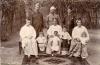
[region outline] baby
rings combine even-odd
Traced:
[[[58,36],[58,32],[56,31],[54,31],[54,35],[51,40],[51,44],[52,56],[53,56],[59,53],[60,51],[61,40],[60,39]]]
[[[81,34],[81,38],[80,39],[83,45],[87,44],[87,36],[86,32],[84,32]]]

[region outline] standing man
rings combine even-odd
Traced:
[[[67,13],[67,15],[65,17],[64,23],[66,26],[70,35],[72,34],[72,29],[73,29],[75,25],[74,21],[75,23],[75,17],[73,17],[72,11],[70,7],[71,6],[68,6]]]
[[[58,22],[56,23],[59,24],[61,25],[61,20],[58,14],[56,14],[55,10],[56,12],[56,8],[53,6],[51,6],[49,15],[47,15],[47,20],[46,25],[48,29],[53,23],[53,20],[56,19],[57,19]]]
[[[26,24],[21,28],[20,33],[21,40],[22,44],[22,47],[24,51],[24,56],[25,54],[23,62],[24,60],[25,63],[26,64],[30,63],[30,58],[31,56],[35,56],[37,59],[38,55],[38,52],[36,40],[35,41],[36,36],[36,32],[34,28],[31,24],[30,20],[26,19]],[[24,64],[23,63],[23,65],[24,65]]]
[[[43,16],[40,12],[39,9],[40,11],[40,3],[36,3],[35,6],[35,8],[33,12],[32,13],[32,27],[33,25],[37,33],[38,36],[40,31],[41,32],[43,30],[44,24],[43,20]]]

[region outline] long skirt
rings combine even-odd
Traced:
[[[24,44],[25,49],[24,47],[24,54],[29,56],[32,55],[38,55],[37,43],[36,42],[34,39],[25,39],[23,40],[22,41],[22,47]]]
[[[87,49],[87,45],[83,45],[81,42],[74,40],[72,40],[71,43],[70,50],[69,51],[71,55],[72,53],[72,56],[84,58],[87,58],[88,56]]]

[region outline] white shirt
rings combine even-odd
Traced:
[[[84,41],[82,39],[82,33],[85,32],[87,36],[85,39],[86,41],[86,39],[89,40],[89,34],[86,28],[83,26],[79,27],[77,26],[73,29],[72,34],[72,38],[78,38],[82,41],[80,42]]]
[[[62,27],[59,25],[51,25],[48,30],[47,33],[49,35],[54,35],[54,31],[57,31],[60,36],[62,32]]]
[[[38,43],[46,43],[46,38],[44,37],[39,37],[36,39]]]
[[[66,39],[71,40],[71,37],[68,32],[62,32],[62,39]]]
[[[28,38],[33,37],[31,38],[36,38],[36,32],[34,28],[34,26],[33,28],[30,24],[29,26],[25,25],[21,28],[20,33],[21,40],[22,39],[27,37]]]
[[[52,45],[51,49],[57,51],[59,51],[60,45],[59,47],[60,42],[60,38],[56,36],[54,36],[51,40]]]

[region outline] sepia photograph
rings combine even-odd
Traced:
[[[0,0],[0,65],[100,65],[100,0]]]

